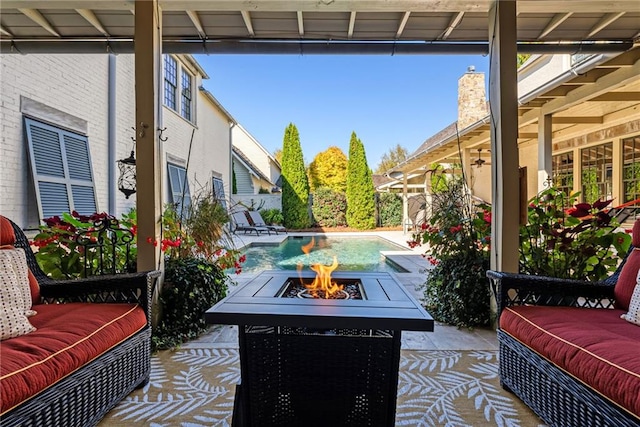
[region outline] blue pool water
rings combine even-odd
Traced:
[[[338,271],[360,270],[365,271],[404,271],[403,269],[387,261],[380,251],[401,251],[407,249],[378,237],[373,236],[355,237],[337,237],[315,236],[315,245],[308,256],[303,253],[302,246],[310,243],[312,237],[294,237],[290,236],[281,244],[277,246],[252,246],[242,251],[246,255],[247,259],[243,266],[243,271],[252,273],[270,269],[291,270],[296,270],[298,264],[302,263],[304,270],[309,270],[309,265],[317,263],[327,265],[331,265],[333,261],[333,255],[337,256],[339,266]]]

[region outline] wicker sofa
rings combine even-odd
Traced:
[[[566,427],[602,426],[621,427],[640,426],[640,327],[619,317],[628,310],[640,264],[640,219],[634,225],[632,247],[617,272],[604,282],[594,283],[491,271],[487,272],[497,299],[499,320],[498,335],[500,354],[500,379],[504,388],[513,392],[546,422],[551,426]]]
[[[29,243],[21,229],[5,217],[0,216],[0,243],[3,249],[21,248],[25,250],[29,271],[29,282],[33,309],[38,313],[28,319],[37,330],[17,337],[11,337],[0,342],[1,361],[0,366],[0,426],[89,426],[96,425],[109,410],[134,389],[148,381],[150,370],[150,302],[152,287],[159,273],[151,272],[92,277],[87,279],[63,281],[52,281],[40,270],[30,249]]]

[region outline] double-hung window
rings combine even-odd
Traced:
[[[85,135],[75,133],[40,122],[29,118],[25,118],[25,133],[28,145],[31,169],[40,218],[46,218],[76,211],[84,215],[90,215],[97,211],[96,195],[88,139]]]
[[[183,217],[188,214],[188,211],[191,204],[191,201],[189,185],[185,168],[174,164],[168,163],[168,169],[169,183],[171,195],[171,200],[176,208],[176,211],[179,217]]]
[[[194,122],[194,102],[193,98],[194,84],[194,76],[189,73],[185,67],[181,66],[173,56],[169,55],[164,55],[164,105],[174,111],[188,121]]]
[[[218,200],[221,205],[226,211],[227,207],[224,185],[222,178],[213,177],[213,191],[215,199]]]
[[[176,111],[176,95],[178,83],[177,80],[177,62],[173,57],[169,55],[164,55],[164,102],[166,106]]]
[[[192,113],[192,77],[183,68],[182,73],[181,106],[181,114],[186,120],[191,121]]]

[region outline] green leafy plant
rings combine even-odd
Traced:
[[[422,230],[414,235],[408,246],[428,245],[428,254],[424,255],[434,267],[428,274],[424,287],[425,305],[435,319],[460,327],[469,327],[488,324],[490,320],[490,297],[489,288],[485,274],[489,266],[490,232],[491,216],[487,205],[473,203],[464,181],[461,177],[448,178],[442,175],[439,181],[440,191],[433,194],[431,213],[422,225]]]
[[[378,214],[381,226],[386,227],[394,227],[402,224],[402,198],[396,193],[379,193],[378,198]]]
[[[520,228],[520,273],[596,281],[604,279],[616,269],[620,259],[620,254],[625,254],[631,243],[631,238],[627,233],[618,230],[618,223],[604,210],[612,201],[597,200],[593,204],[585,203],[576,203],[580,193],[568,194],[553,186],[541,192],[529,201],[528,216],[528,223]]]
[[[205,322],[203,314],[214,304],[225,296],[227,291],[227,276],[220,266],[202,258],[189,257],[185,258],[172,258],[167,260],[165,266],[165,282],[159,299],[162,306],[162,316],[157,326],[153,331],[152,346],[153,350],[172,348],[197,337],[208,329],[209,325]]]
[[[345,193],[336,191],[328,187],[318,187],[313,194],[313,198],[312,211],[314,220],[317,225],[321,227],[343,227],[347,225],[346,220],[346,211],[347,207]]]
[[[261,215],[266,224],[271,225],[283,225],[284,219],[282,213],[279,209],[275,208],[265,209],[260,210]]]
[[[130,215],[124,216],[119,223],[120,229],[110,227],[109,232],[99,233],[98,227],[109,224],[118,227],[118,223],[115,218],[105,213],[95,213],[91,215],[82,215],[75,211],[61,215],[44,219],[45,225],[39,226],[39,232],[30,243],[37,249],[35,256],[42,270],[49,276],[55,279],[70,279],[101,274],[107,271],[114,271],[118,273],[128,272],[135,269],[136,251],[134,239],[137,229]],[[99,249],[110,247],[113,243],[114,251]]]

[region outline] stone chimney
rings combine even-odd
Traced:
[[[485,77],[484,73],[476,72],[474,66],[469,66],[466,73],[458,80],[458,119],[457,124],[459,131],[487,116],[488,112],[485,88]]]

